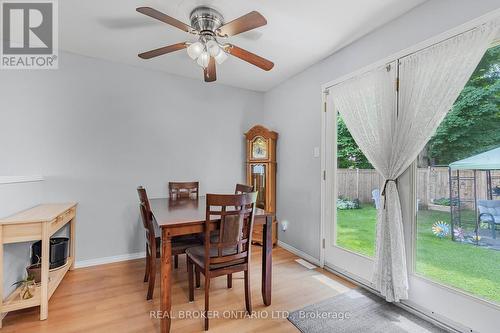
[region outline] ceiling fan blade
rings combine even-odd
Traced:
[[[274,66],[274,63],[268,60],[246,50],[238,47],[232,44],[225,44],[228,46],[226,50],[230,54],[239,58],[264,70],[267,71],[271,70]]]
[[[192,27],[176,19],[156,10],[150,7],[140,7],[136,9],[136,11],[141,13],[173,26],[178,28],[186,32],[190,33],[196,31]]]
[[[148,59],[162,55],[176,51],[183,49],[187,47],[187,44],[184,42],[180,43],[179,43],[163,47],[149,51],[139,54],[138,56],[143,59]]]
[[[218,34],[221,36],[232,36],[257,28],[266,25],[267,21],[261,14],[256,11],[253,11],[249,13],[234,20],[227,23],[218,29]]]
[[[205,82],[212,82],[216,81],[216,65],[214,57],[210,57],[209,63],[207,67],[207,68],[204,69],[204,78]]]

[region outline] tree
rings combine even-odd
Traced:
[[[373,167],[368,161],[352,137],[343,120],[339,114],[337,117],[337,154],[338,168],[352,168],[369,169],[373,169]]]
[[[434,165],[446,165],[450,163],[500,146],[500,46],[495,46],[487,51],[448,114],[438,128],[436,132],[427,145],[430,162]]]

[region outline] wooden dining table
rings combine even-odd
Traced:
[[[174,200],[166,198],[151,199],[150,202],[152,212],[161,230],[161,279],[160,309],[161,313],[161,332],[165,333],[170,331],[171,322],[172,292],[172,279],[171,275],[172,269],[172,254],[171,241],[172,237],[192,234],[204,232],[206,215],[206,199],[203,195],[195,199],[178,199]],[[263,303],[268,307],[271,303],[272,273],[272,225],[274,214],[263,210],[257,207],[254,214],[254,225],[263,225],[262,273],[262,284],[261,288],[262,292]],[[217,229],[219,221],[214,219],[210,224],[211,231]]]

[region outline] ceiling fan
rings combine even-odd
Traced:
[[[197,64],[203,68],[204,72],[204,81],[209,82],[216,81],[216,63],[220,65],[227,59],[228,54],[239,58],[266,71],[271,70],[274,66],[273,62],[232,44],[220,42],[230,37],[266,25],[267,21],[259,12],[253,11],[225,24],[223,16],[219,12],[212,8],[204,6],[194,8],[190,15],[191,26],[152,8],[148,7],[140,7],[136,9],[138,12],[168,24],[193,35],[197,36],[198,40],[194,42],[183,42],[163,47],[139,54],[138,56],[143,59],[148,59],[183,49],[187,49],[188,54],[191,59],[196,60]]]

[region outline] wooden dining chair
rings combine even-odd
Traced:
[[[235,191],[234,193],[236,194],[249,193],[253,192],[253,187],[248,185],[240,184],[236,184]],[[232,288],[232,274],[227,274],[227,288]],[[215,242],[218,237],[219,237],[219,233],[218,230],[214,230],[216,231],[212,231],[211,236],[213,242]],[[197,285],[195,286],[199,287],[199,283],[198,281],[199,279],[197,274]]]
[[[190,199],[197,200],[199,196],[199,182],[198,181],[194,182],[168,182],[169,200]],[[197,238],[197,242],[194,246],[199,244],[203,242],[203,238],[201,234],[199,235],[189,235],[173,237],[172,241],[174,241],[195,242],[194,238]],[[178,254],[174,254],[174,267],[177,268],[178,266]],[[179,253],[181,254],[185,252]]]
[[[147,193],[144,187],[140,186],[137,190],[139,196],[141,217],[146,233],[146,265],[144,281],[149,283],[148,287],[147,300],[152,299],[155,284],[156,270],[156,258],[160,258],[161,240],[161,231],[156,222],[152,213]],[[201,243],[198,238],[194,237],[183,239],[177,239],[175,236],[172,240],[172,254],[174,258],[181,254],[183,254],[188,247],[200,245]],[[177,259],[173,262],[177,269]]]
[[[206,201],[205,240],[204,246],[191,247],[186,250],[188,261],[189,301],[194,301],[194,292],[193,269],[199,270],[205,276],[205,330],[209,329],[209,317],[208,319],[210,279],[215,277],[243,271],[244,275],[246,309],[250,314],[252,310],[251,300],[250,281],[251,240],[254,218],[254,214],[257,192],[229,195],[207,194]],[[212,220],[219,220],[219,237],[215,241],[211,236],[210,226]]]
[[[253,186],[242,184],[237,183],[235,189],[235,194],[249,193],[253,192]],[[227,274],[227,288],[232,288],[232,274]],[[212,232],[212,238],[217,237],[219,236],[217,232]]]
[[[199,182],[168,182],[169,197],[172,199],[185,198],[190,198],[197,199],[199,195]]]

